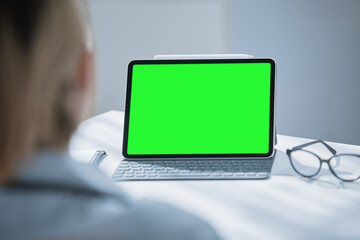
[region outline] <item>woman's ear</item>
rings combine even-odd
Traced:
[[[94,112],[95,88],[95,73],[94,56],[93,52],[86,49],[86,48],[81,52],[75,71],[73,81],[73,86],[70,92],[70,106],[71,112],[79,122],[91,116]]]
[[[76,73],[75,71],[76,76],[76,80],[75,84],[80,88],[83,90],[87,90],[85,89],[92,86],[94,82],[94,59],[93,52],[91,52],[86,49],[85,49],[81,52],[77,66]]]

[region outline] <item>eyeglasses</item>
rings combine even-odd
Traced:
[[[289,157],[292,166],[295,171],[301,176],[310,178],[316,176],[320,171],[323,163],[327,163],[331,172],[339,179],[343,181],[349,182],[358,180],[360,177],[360,155],[354,154],[337,154],[336,150],[323,141],[321,140],[315,141],[300,145],[286,151],[286,153]],[[328,159],[323,159],[314,153],[308,150],[302,149],[306,147],[317,143],[321,143],[331,152],[333,156]]]

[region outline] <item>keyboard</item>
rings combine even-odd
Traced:
[[[200,179],[207,180],[222,179],[220,180],[230,179],[265,179],[269,177],[273,162],[273,158],[261,159],[256,160],[252,159],[230,160],[159,160],[123,160],[119,165],[114,173],[113,172],[112,178],[117,181],[146,180],[195,180]]]

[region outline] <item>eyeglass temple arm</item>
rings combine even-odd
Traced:
[[[307,146],[312,145],[317,143],[321,143],[322,144],[334,155],[338,152],[325,142],[321,140],[317,140],[312,142],[311,142],[300,145],[293,148],[292,150],[298,150]]]

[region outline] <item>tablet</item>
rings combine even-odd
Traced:
[[[129,63],[126,94],[123,146],[123,155],[127,158],[211,158],[268,157],[272,156],[274,148],[275,72],[275,61],[269,58],[259,59],[252,58],[250,59],[174,60],[135,60]]]

